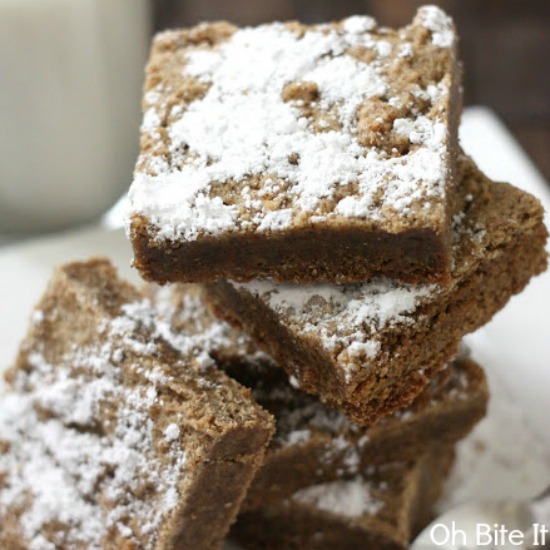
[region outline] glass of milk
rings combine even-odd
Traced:
[[[0,233],[25,233],[47,231],[94,220],[123,193],[130,181],[137,152],[143,70],[149,42],[150,17],[148,0],[0,0]]]

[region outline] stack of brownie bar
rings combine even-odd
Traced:
[[[224,320],[267,354],[254,369],[250,358],[236,362],[233,353],[210,352],[232,377],[250,388],[255,399],[275,416],[277,430],[231,534],[242,543],[262,548],[308,548],[404,546],[426,516],[451,461],[452,444],[467,433],[484,412],[487,395],[482,370],[468,359],[456,359],[462,336],[482,326],[546,264],[543,212],[535,198],[509,185],[488,180],[460,150],[457,137],[461,108],[461,65],[458,58],[456,33],[451,19],[436,6],[421,7],[410,26],[397,30],[379,27],[372,18],[360,16],[327,25],[273,24],[240,30],[226,23],[204,24],[188,30],[166,32],[156,36],[147,73],[141,153],[130,192],[131,212],[127,223],[137,266],[144,279],[158,283],[201,283],[203,296],[191,298],[183,288],[167,290],[183,315],[195,311],[201,327]]]
[[[143,292],[120,280],[109,261],[97,259],[58,267],[32,316],[30,327],[14,366],[7,373],[8,392],[0,398],[0,547],[11,550],[126,549],[219,549],[238,514],[231,536],[247,547],[309,548],[326,547],[406,548],[412,533],[426,523],[452,460],[452,444],[466,434],[484,413],[488,394],[482,369],[466,358],[457,359],[434,378],[412,404],[365,428],[350,421],[342,412],[291,386],[283,370],[244,333],[211,315],[197,286],[149,287]]]
[[[463,355],[437,374],[410,405],[384,417],[369,426],[355,424],[340,410],[328,406],[289,383],[288,377],[269,354],[262,353],[248,335],[213,316],[206,306],[199,287],[191,285],[176,285],[175,287],[151,288],[148,293],[160,316],[178,334],[201,335],[210,358],[233,379],[250,389],[256,402],[274,416],[276,431],[268,447],[261,467],[255,475],[230,536],[246,548],[407,548],[412,535],[427,523],[453,459],[453,444],[465,436],[485,413],[488,395],[485,377],[479,366]]]
[[[9,391],[0,402],[0,547],[16,550],[89,548],[163,550],[220,548],[227,535],[246,548],[299,549],[352,548],[403,549],[429,520],[453,459],[453,446],[484,416],[489,392],[483,370],[458,348],[463,336],[483,325],[546,266],[546,233],[538,200],[513,186],[488,180],[459,148],[457,134],[461,108],[461,71],[454,25],[438,7],[421,7],[410,26],[397,30],[379,27],[371,17],[359,16],[326,25],[274,24],[242,29],[218,22],[156,36],[147,72],[140,156],[130,193],[129,234],[140,274],[149,282],[141,291],[120,280],[107,259],[59,266],[37,308],[15,364],[7,376]]]

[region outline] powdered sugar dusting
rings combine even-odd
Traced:
[[[371,30],[375,29],[377,24],[375,19],[371,17],[367,16],[351,16],[344,20],[343,25],[344,30],[348,33],[353,34],[361,34]]]
[[[342,480],[313,486],[299,491],[292,496],[292,500],[301,503],[313,505],[319,509],[333,514],[349,517],[358,517],[364,515],[374,516],[380,512],[386,503],[372,495],[372,488],[369,482],[359,476],[350,480]]]
[[[397,214],[407,220],[413,204],[433,210],[444,203],[448,160],[445,115],[433,119],[424,117],[410,133],[412,148],[404,155],[389,154],[381,148],[362,146],[357,134],[357,110],[366,100],[391,96],[383,101],[398,103],[404,98],[392,96],[392,84],[387,73],[395,46],[378,31],[373,18],[356,16],[344,20],[340,26],[322,25],[310,28],[300,35],[282,23],[238,30],[215,48],[187,48],[184,73],[209,86],[205,95],[192,101],[167,127],[169,155],[167,163],[156,161],[162,154],[142,158],[145,168],[138,170],[129,193],[133,214],[143,215],[155,228],[157,240],[193,240],[201,235],[244,230],[271,232],[287,229],[304,217],[304,212],[318,223],[336,217],[357,218],[379,221]],[[310,105],[334,121],[331,125],[321,116],[318,121],[304,110],[304,100],[298,97],[285,98],[284,91],[289,84],[314,86],[315,99]],[[141,131],[156,140],[159,119],[153,104],[146,112]],[[224,200],[224,184],[240,186],[239,203]],[[369,62],[348,53],[351,47],[371,49],[375,58]],[[273,197],[283,197],[290,207],[273,207]],[[415,126],[416,113],[403,122],[407,128]],[[404,41],[399,51],[410,50],[410,43]],[[259,179],[261,184],[254,183],[254,193],[248,183]],[[449,92],[447,84],[441,84],[445,94]],[[425,16],[427,22],[440,20]],[[439,24],[436,36],[443,35]]]
[[[379,339],[379,332],[388,327],[413,323],[415,310],[438,289],[438,285],[408,285],[383,278],[376,278],[367,283],[359,285],[310,285],[278,284],[265,280],[258,280],[247,283],[233,283],[237,288],[242,288],[263,300],[278,313],[284,315],[290,324],[296,326],[305,335],[310,334],[320,338],[323,345],[326,349],[338,355],[339,364],[349,375],[359,362],[365,369],[382,351]]]
[[[209,312],[200,295],[199,289],[193,285],[160,286],[150,285],[148,291],[156,315],[158,324],[165,324],[171,327],[170,333],[177,334],[179,338],[185,338],[193,344],[184,346],[180,341],[176,349],[201,350],[201,356],[211,360],[216,359],[223,363],[225,360],[238,361],[251,365],[261,363],[265,365],[271,365],[275,362],[269,355],[259,350],[247,334],[232,327],[227,323],[216,318]]]
[[[186,369],[184,377],[192,377],[203,388],[215,388],[220,384],[209,353],[215,343],[222,344],[230,327],[214,323],[210,332],[193,331],[192,315],[186,332],[177,331],[166,309],[160,311],[146,298],[121,305],[120,314],[97,319],[97,339],[81,345],[67,346],[65,353],[54,352],[42,338],[31,339],[25,348],[27,368],[17,368],[10,391],[0,400],[0,479],[3,484],[0,494],[0,517],[8,517],[17,509],[22,510],[18,523],[31,549],[55,548],[60,536],[69,547],[103,548],[106,540],[132,544],[145,549],[155,548],[160,525],[181,500],[179,488],[190,462],[200,450],[194,447],[190,456],[186,447],[186,418],[171,406],[164,410],[183,378],[173,376],[179,366]],[[175,370],[154,358],[168,347],[178,352],[180,359],[174,363]],[[35,330],[48,330],[53,318],[39,311],[33,315]],[[208,337],[215,341],[206,346]]]
[[[419,9],[419,17],[425,27],[432,31],[432,39],[434,44],[442,48],[450,47],[455,39],[455,36],[451,18],[444,13],[438,6],[425,6]]]
[[[174,441],[178,439],[180,435],[180,430],[178,425],[174,423],[172,423],[166,428],[164,433],[166,440],[170,441]]]
[[[134,321],[122,315],[102,328],[109,338],[105,344],[76,347],[58,364],[51,365],[37,349],[28,353],[29,370],[18,369],[13,388],[0,402],[0,439],[9,446],[9,452],[0,455],[0,469],[7,482],[0,495],[0,506],[4,511],[21,506],[23,510],[19,523],[31,548],[48,548],[51,543],[44,538],[44,531],[56,532],[52,525],[57,522],[70,527],[63,536],[66,544],[72,547],[102,548],[106,539],[120,536],[137,544],[143,536],[150,541],[142,548],[153,548],[156,530],[164,516],[174,508],[178,498],[178,484],[186,468],[186,454],[171,438],[163,458],[158,453],[150,407],[158,403],[157,391],[167,377],[153,372],[138,385],[124,383],[124,369],[120,363],[124,355],[122,350],[132,338],[131,330],[120,339],[121,327],[130,328]],[[141,500],[131,495],[146,489],[148,498]],[[166,430],[172,437],[179,428],[172,423]],[[129,368],[140,371],[139,363]]]

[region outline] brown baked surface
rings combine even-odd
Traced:
[[[192,337],[173,333],[168,325],[157,318],[151,304],[136,289],[118,279],[114,270],[106,260],[95,260],[58,267],[46,292],[32,315],[32,323],[13,368],[6,374],[9,388],[0,401],[0,547],[12,550],[34,548],[65,550],[83,548],[126,549],[219,549],[250,482],[261,462],[273,431],[273,418],[253,401],[248,391],[205,360]]]
[[[415,534],[427,524],[432,516],[432,508],[439,495],[453,459],[453,447],[443,447],[433,453],[422,457],[408,464],[386,464],[361,475],[303,489],[282,503],[239,515],[238,521],[232,528],[230,536],[246,548],[268,550],[332,550],[336,548],[344,550],[368,549],[385,550],[406,550]]]
[[[293,377],[302,389],[341,409],[356,423],[368,425],[378,418],[410,403],[433,375],[455,355],[461,338],[489,321],[506,303],[512,295],[521,291],[532,276],[544,271],[548,262],[544,246],[547,236],[541,204],[532,196],[508,184],[490,182],[467,157],[461,157],[458,165],[461,212],[455,216],[452,278],[449,284],[404,285],[381,277],[361,285],[278,285],[269,281],[256,281],[240,284],[223,281],[206,285],[209,302],[217,315],[241,327]]]
[[[435,6],[421,7],[410,26],[395,30],[380,26],[371,17],[355,16],[336,23],[308,26],[294,22],[239,29],[227,23],[208,23],[189,29],[164,32],[155,37],[147,70],[140,155],[129,196],[132,205],[127,229],[135,251],[134,263],[145,279],[158,282],[201,282],[227,278],[244,282],[260,276],[295,282],[359,282],[379,273],[410,282],[449,279],[451,214],[455,189],[454,169],[457,150],[457,127],[461,109],[460,64],[457,58],[457,36],[451,19]]]
[[[412,460],[425,453],[428,448],[443,444],[452,444],[466,435],[485,413],[488,397],[487,383],[481,367],[463,355],[437,374],[410,406],[384,417],[368,428],[353,424],[342,412],[328,407],[304,392],[291,386],[283,369],[275,368],[273,359],[259,351],[247,335],[213,316],[207,309],[197,285],[176,285],[161,287],[149,285],[148,293],[161,315],[177,332],[202,335],[209,353],[226,372],[244,386],[250,388],[256,401],[276,418],[276,432],[267,450],[263,466],[256,474],[240,511],[253,509],[280,501],[301,488],[355,474],[372,465]]]

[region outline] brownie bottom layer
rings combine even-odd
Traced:
[[[362,282],[373,276],[383,275],[411,283],[431,281],[448,281],[450,274],[449,236],[439,236],[430,230],[412,230],[397,234],[364,231],[356,227],[348,227],[317,230],[310,228],[272,234],[230,235],[220,238],[204,237],[196,241],[156,243],[147,221],[135,217],[132,224],[131,237],[135,255],[134,264],[145,279],[163,284],[167,282],[209,282],[224,278],[242,282],[268,277],[276,281],[291,281],[299,283],[347,283]]]

